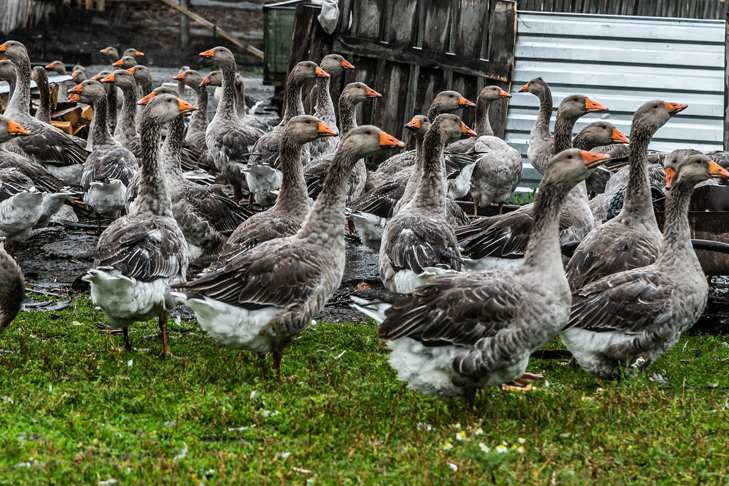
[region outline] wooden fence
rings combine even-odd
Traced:
[[[425,112],[435,94],[444,89],[455,89],[474,101],[481,87],[495,83],[508,91],[514,62],[514,49],[516,34],[516,2],[508,0],[340,0],[340,24],[332,37],[324,33],[316,20],[319,10],[316,6],[298,5],[290,58],[291,65],[303,59],[319,60],[326,52],[344,53],[356,66],[354,73],[347,73],[342,84],[357,80],[366,83],[384,95],[375,103],[365,103],[359,119],[361,123],[373,123],[398,136],[402,136],[404,123],[414,114]],[[491,118],[495,132],[503,136],[507,106],[492,108]],[[467,123],[473,123],[474,109],[469,109],[463,114]],[[341,19],[350,19],[351,13],[351,26]]]
[[[519,10],[600,14],[671,17],[680,17],[706,19],[724,19],[729,9],[729,1],[723,0],[517,0]]]

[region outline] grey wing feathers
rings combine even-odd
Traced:
[[[395,271],[410,269],[418,274],[428,267],[450,268],[456,270],[460,270],[462,261],[453,232],[448,224],[422,217],[409,216],[401,219],[392,221],[387,230],[388,234],[382,237],[388,242],[385,250]]]
[[[4,200],[17,194],[23,192],[32,191],[34,187],[33,183],[30,179],[15,168],[13,168],[0,170],[0,201]]]
[[[458,237],[463,253],[474,259],[478,259],[489,256],[507,258],[514,258],[523,257],[528,241],[528,236],[534,221],[532,212],[527,210],[509,213],[500,217],[488,218],[457,229],[456,233]]]

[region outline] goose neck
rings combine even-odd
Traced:
[[[303,114],[303,103],[301,99],[301,84],[299,79],[292,72],[287,79],[285,95],[285,110],[279,126],[285,126],[291,118],[298,116]]]
[[[165,165],[166,173],[181,175],[181,154],[184,138],[184,120],[182,114],[170,122],[168,126],[168,134],[163,143],[161,155]]]
[[[136,209],[137,214],[143,213],[172,217],[170,198],[167,189],[162,168],[159,161],[159,145],[161,138],[161,124],[152,118],[143,116],[142,122],[141,139],[142,154],[139,193],[137,198]]]
[[[330,93],[330,82],[331,78],[317,78],[316,83],[316,101],[315,112],[321,116],[333,116],[335,108]]]
[[[696,258],[691,242],[691,230],[688,215],[693,188],[679,183],[670,190],[666,201],[665,218],[665,224],[663,234],[663,243],[657,263],[662,265],[671,264],[683,264]]]
[[[204,132],[208,124],[207,116],[208,102],[208,92],[206,86],[196,88],[197,105],[197,109],[191,116],[189,131],[192,132]]]
[[[132,136],[136,134],[136,126],[135,119],[137,111],[136,98],[135,94],[136,90],[136,85],[122,87],[123,101],[121,113],[119,114],[120,119],[115,130],[115,136],[120,136],[123,132]]]
[[[5,113],[8,115],[18,114],[29,115],[30,111],[30,95],[31,67],[30,62],[27,56],[23,55],[13,62],[15,68],[16,74],[15,88],[6,109]]]
[[[340,96],[339,104],[340,118],[340,122],[342,135],[347,133],[357,127],[356,113],[355,110],[356,106],[353,99],[345,95],[346,96]]]
[[[553,98],[549,86],[545,85],[543,91],[539,92],[538,97],[540,105],[537,120],[535,124],[537,131],[545,135],[549,135],[549,127],[553,109]]]
[[[481,96],[477,101],[476,112],[476,131],[479,136],[493,136],[494,134],[490,121],[490,108],[492,101]]]
[[[222,76],[222,85],[223,91],[222,98],[217,109],[216,116],[222,117],[226,119],[232,119],[237,118],[236,98],[235,87],[235,66],[226,63],[221,66]]]
[[[50,123],[50,94],[47,75],[44,69],[38,69],[37,84],[40,96],[39,101],[39,107],[36,114],[36,118],[46,123]]]
[[[445,180],[444,173],[445,169],[444,152],[445,144],[435,123],[427,132],[423,141],[420,173],[413,198],[410,204],[412,208],[435,213],[445,216]]]
[[[558,113],[558,115],[555,123],[554,138],[554,154],[557,154],[572,147],[572,132],[577,119],[575,118],[565,116]]]
[[[543,270],[559,268],[563,271],[559,238],[559,218],[561,207],[569,191],[560,184],[543,183],[540,187],[535,198],[533,214],[534,222],[530,232],[524,260],[526,266]]]
[[[108,113],[107,109],[108,103],[106,95],[97,98],[93,101],[94,119],[92,138],[94,147],[98,145],[105,145],[111,143],[111,139],[107,119]]]
[[[308,196],[303,167],[301,161],[302,145],[286,134],[282,137],[281,152],[282,180],[280,191],[275,206],[276,210],[281,210],[288,214],[308,210]]]
[[[628,182],[623,207],[620,214],[620,218],[640,218],[657,228],[648,178],[647,157],[647,152],[652,134],[643,129],[640,124],[634,122],[631,132],[630,157],[630,164]]]

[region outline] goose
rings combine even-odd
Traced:
[[[12,257],[5,251],[3,239],[0,237],[0,331],[6,329],[12,322],[20,311],[24,297],[24,280],[22,270]]]
[[[6,59],[0,59],[0,80],[7,82],[9,90],[8,93],[8,100],[11,99],[14,93],[16,84],[16,73],[15,68],[13,64],[10,60]]]
[[[321,137],[334,137],[338,134],[323,121],[313,116],[302,115],[294,117],[287,123],[281,142],[281,152],[280,159],[283,176],[281,188],[274,206],[263,212],[254,215],[236,228],[226,243],[219,260],[223,263],[241,252],[248,251],[263,242],[296,234],[301,227],[309,211],[309,200],[301,160],[302,146]]]
[[[117,69],[100,79],[100,82],[111,85],[121,90],[123,98],[123,102],[114,133],[114,139],[124,147],[133,153],[135,157],[141,157],[141,144],[139,135],[136,128],[137,98],[137,86],[133,73],[128,70],[121,69]]]
[[[32,72],[32,79],[35,81],[39,91],[39,105],[35,114],[35,118],[42,122],[49,124],[51,123],[51,104],[50,93],[47,74],[45,69],[37,65]]]
[[[531,226],[534,222],[533,213],[533,205],[526,205],[514,212],[489,218],[482,218],[456,229],[457,238],[464,255],[473,260],[481,260],[487,257],[508,258],[521,257],[526,247]],[[589,231],[594,223],[587,201],[586,189],[583,182],[579,182],[570,192],[561,207],[560,226],[560,240],[562,244],[580,241]],[[581,95],[573,95],[565,98],[560,105],[555,126],[555,142],[552,147],[561,151],[572,146],[572,131],[577,119],[590,112],[606,110],[605,105]],[[504,262],[485,260],[478,264],[490,265]]]
[[[357,126],[356,106],[365,101],[380,98],[381,94],[362,82],[353,82],[345,86],[340,95],[339,101],[340,123],[343,136]],[[322,182],[327,176],[332,160],[327,157],[323,157],[306,165],[305,174],[310,195],[315,198],[321,188]],[[347,193],[347,203],[360,196],[366,184],[367,170],[364,160],[359,160],[355,166],[350,177]]]
[[[185,140],[187,142],[194,146],[201,146],[205,145],[205,135],[208,125],[207,108],[208,110],[208,94],[207,87],[210,82],[203,82],[204,78],[198,71],[189,69],[179,71],[175,76],[174,79],[193,89],[196,94],[196,110],[193,114],[188,125]]]
[[[495,136],[490,121],[490,107],[496,101],[511,98],[510,94],[498,86],[490,85],[481,89],[477,98],[476,105],[475,130],[478,137],[489,136]],[[467,138],[466,139],[458,140],[452,143],[448,146],[447,151],[451,153],[466,153],[470,152],[474,149],[476,138]]]
[[[180,114],[169,125],[168,135],[164,142],[160,155],[168,190],[172,203],[172,212],[185,237],[188,244],[190,260],[196,259],[203,255],[218,255],[223,244],[234,229],[244,222],[251,214],[226,195],[219,186],[205,186],[199,185],[185,178],[181,169],[181,155],[184,138],[184,114]],[[164,92],[166,88],[158,87],[140,101],[143,106]]]
[[[123,107],[123,93],[115,85],[108,83],[101,84],[105,89],[107,100],[107,124],[109,133],[113,134],[116,133],[116,129],[118,118],[119,109]],[[101,82],[112,72],[103,70],[91,77],[91,80]],[[93,132],[93,119],[90,128],[90,132]],[[119,94],[122,94],[122,100],[119,99]],[[93,138],[90,133],[89,141]],[[88,144],[86,148],[90,148]]]
[[[77,84],[89,79],[88,76],[87,71],[85,67],[80,65],[75,65],[72,70],[71,79]]]
[[[694,154],[672,162],[666,169],[666,188],[668,192],[663,235],[656,260],[649,265],[609,274],[573,290],[573,303],[569,322],[561,335],[563,342],[583,369],[601,378],[608,379],[616,378],[636,368],[645,369],[676,343],[682,332],[688,329],[701,317],[707,303],[708,284],[692,245],[688,213],[692,193],[696,185],[713,177],[729,179],[729,172],[703,154]]]
[[[470,194],[474,204],[474,215],[478,215],[478,208],[487,206],[493,203],[498,203],[500,213],[504,202],[511,198],[521,179],[522,171],[522,163],[521,154],[515,149],[499,138],[492,136],[480,136],[475,143],[474,148],[476,153],[480,154],[472,171],[470,182]]]
[[[309,61],[301,61],[295,65],[288,76],[286,85],[284,114],[280,123],[270,131],[263,135],[255,144],[252,149],[253,155],[250,160],[249,169],[258,167],[262,172],[264,168],[270,169],[263,172],[269,177],[265,178],[256,178],[247,174],[246,180],[252,195],[263,194],[268,191],[277,189],[280,184],[280,173],[273,170],[280,153],[280,144],[285,126],[291,118],[304,114],[301,93],[302,87],[307,80],[329,77],[329,74],[313,62]],[[306,147],[302,153],[302,160],[305,166],[309,164],[309,155]]]
[[[5,149],[16,152],[29,158],[34,158],[45,165],[49,172],[70,185],[78,185],[84,162],[88,154],[75,140],[60,130],[48,124],[35,119],[30,116],[30,82],[31,72],[30,63],[27,51],[23,44],[17,41],[10,40],[0,45],[0,52],[8,58],[14,65],[16,69],[16,88],[5,111],[5,115],[13,119],[30,131],[30,136],[17,137],[5,143]]]
[[[652,204],[646,167],[647,149],[653,134],[673,116],[687,108],[685,104],[666,102],[659,100],[652,100],[642,105],[633,116],[630,138],[630,169],[628,186],[623,207],[618,216],[592,230],[580,243],[567,265],[566,270],[571,287],[576,290],[607,275],[651,264],[658,255],[661,239]]]
[[[240,165],[244,164],[244,156],[263,134],[259,129],[241,123],[237,115],[234,90],[236,67],[236,62],[231,50],[219,46],[203,52],[198,55],[216,63],[223,73],[223,98],[206,130],[206,145],[211,158],[217,168],[228,180],[234,189],[236,198],[240,199],[242,195],[240,171]]]
[[[85,163],[82,178],[82,187],[85,191],[84,200],[98,215],[110,215],[117,218],[124,210],[126,205],[126,192],[131,179],[136,174],[137,160],[133,153],[111,137],[106,120],[107,110],[107,93],[105,87],[98,81],[91,79],[77,85],[69,91],[69,100],[77,102],[82,102],[93,106],[95,120],[93,137],[93,148]]]
[[[546,164],[554,153],[554,138],[549,129],[553,106],[553,101],[551,91],[549,85],[540,77],[529,81],[519,88],[519,92],[534,94],[539,100],[539,110],[537,118],[530,132],[527,153],[527,157],[533,167],[543,174]]]
[[[101,234],[97,244],[94,267],[82,278],[89,283],[92,303],[102,308],[108,318],[111,328],[122,328],[126,350],[132,349],[128,334],[128,328],[132,323],[158,317],[162,341],[162,356],[170,356],[167,328],[168,311],[173,303],[168,291],[171,284],[185,281],[188,264],[188,250],[184,236],[172,215],[171,204],[158,154],[162,125],[170,122],[180,115],[192,111],[195,107],[172,95],[162,93],[148,103],[144,111],[141,135],[142,150],[141,167],[141,181],[136,207],[131,213],[116,220]]]
[[[555,156],[547,168],[535,200],[536,222],[533,227],[524,264],[515,270],[499,270],[463,273],[453,272],[427,277],[412,295],[394,297],[394,303],[374,303],[353,295],[354,307],[379,322],[378,333],[391,350],[389,361],[401,381],[406,382],[409,388],[437,396],[463,396],[469,404],[473,403],[477,388],[511,383],[526,387],[536,376],[525,372],[531,353],[555,337],[568,321],[571,302],[571,296],[560,256],[558,229],[559,207],[572,187],[587,176],[589,169],[607,160],[608,155],[570,149]]]
[[[118,50],[115,47],[109,46],[99,50],[99,52],[107,57],[110,64],[120,59]],[[122,56],[130,56],[136,58],[145,56],[144,52],[138,50],[134,48],[126,48],[122,54]]]
[[[130,67],[122,67],[122,69],[126,69],[134,76],[137,86],[137,94],[136,98],[140,99],[150,93],[153,88],[153,79],[150,69],[146,66],[138,64]],[[141,130],[141,128],[144,108],[140,105],[137,105],[137,111],[135,117],[135,122],[138,134]]]
[[[345,244],[344,237],[346,185],[349,173],[360,158],[375,154],[383,149],[403,147],[403,143],[376,127],[367,125],[354,129],[342,137],[333,163],[323,188],[302,226],[295,235],[266,241],[228,261],[222,269],[206,274],[184,285],[184,290],[191,296],[176,295],[195,312],[199,324],[212,338],[222,344],[239,347],[260,353],[273,353],[273,366],[279,376],[282,352],[295,336],[305,329],[340,285],[345,265]]]
[[[112,67],[119,69],[128,69],[137,65],[138,65],[138,62],[134,56],[130,56],[126,55],[128,56],[124,56],[112,63]]]
[[[66,65],[61,60],[55,60],[43,67],[37,66],[37,69],[45,72],[50,71],[60,75],[67,75]],[[59,88],[58,97],[61,102],[67,100],[67,92],[70,84],[74,85],[74,80],[59,83]],[[37,81],[35,77],[39,74],[35,74],[33,79]],[[47,85],[47,72],[45,78]]]
[[[332,80],[336,80],[347,70],[352,70],[356,67],[339,54],[328,54],[322,58],[319,66],[331,76],[329,77],[317,78],[310,97],[314,110],[313,115],[321,120],[328,126],[333,127],[337,127],[337,118],[335,108],[330,91],[330,85]],[[314,160],[325,157],[331,157],[335,152],[339,140],[338,136],[331,136],[327,137],[319,138],[310,143],[310,157]]]
[[[435,267],[461,270],[461,257],[452,228],[446,219],[446,189],[443,156],[444,149],[447,144],[463,135],[476,136],[475,132],[466,126],[456,114],[442,114],[437,116],[426,133],[423,143],[422,169],[412,199],[385,225],[379,255],[379,275],[388,290],[399,293],[409,293],[414,290],[417,277],[426,267]]]
[[[385,183],[389,181],[391,177],[407,167],[412,166],[416,163],[416,155],[415,150],[410,150],[395,155],[382,162],[374,172],[369,172],[366,186],[366,190],[370,190],[375,187]],[[449,90],[439,92],[434,98],[429,107],[426,115],[429,120],[434,120],[437,115],[443,113],[455,113],[464,108],[476,105],[456,91]]]

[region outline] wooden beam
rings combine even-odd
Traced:
[[[724,114],[723,137],[723,144],[724,150],[729,150],[729,13],[727,13],[725,19],[725,58],[724,81]]]
[[[186,8],[180,6],[173,0],[158,0],[162,3],[174,10],[188,17],[192,20],[212,30],[218,35],[257,58],[263,60],[264,56],[262,51],[247,43],[240,41],[233,35],[215,25],[214,23],[191,11]]]

